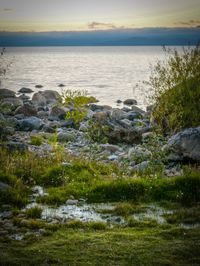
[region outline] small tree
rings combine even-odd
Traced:
[[[184,128],[193,127],[200,125],[200,45],[194,47],[183,48],[181,52],[179,52],[175,49],[164,49],[167,55],[167,61],[158,61],[156,65],[152,70],[149,83],[154,90],[153,100],[155,101],[155,105],[153,115],[157,124],[159,129],[164,133],[168,133],[172,134]]]

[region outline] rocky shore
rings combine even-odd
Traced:
[[[5,147],[11,151],[22,151],[29,150],[39,153],[52,152],[53,148],[51,142],[64,148],[67,152],[77,156],[83,156],[87,158],[105,162],[116,162],[127,166],[127,171],[144,171],[158,167],[163,168],[164,173],[167,177],[182,174],[181,165],[187,163],[200,163],[200,127],[186,129],[173,136],[162,137],[154,132],[155,125],[153,121],[152,112],[152,106],[147,107],[145,111],[136,106],[137,102],[133,99],[127,99],[122,108],[113,108],[109,106],[100,105],[93,103],[87,105],[85,117],[78,125],[71,119],[66,119],[66,114],[70,112],[76,111],[76,106],[63,104],[61,97],[58,92],[51,90],[42,91],[35,93],[30,97],[31,90],[27,88],[23,88],[19,90],[18,94],[8,89],[0,89],[1,108],[0,117],[0,134],[2,138],[1,146]],[[34,143],[34,139],[39,140],[39,143]]]

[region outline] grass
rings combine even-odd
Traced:
[[[43,142],[43,137],[41,136],[31,136],[30,139],[30,144],[33,145],[37,146],[41,146]]]
[[[36,206],[37,207],[34,207],[27,209],[25,213],[27,218],[41,218],[42,210],[42,209]]]
[[[200,229],[187,230],[174,227],[168,228],[146,226],[142,228],[137,227],[129,228],[119,228],[99,230],[95,230],[91,228],[62,228],[49,235],[36,240],[16,242],[17,241],[0,241],[0,261],[1,265],[56,265],[113,265],[162,266],[196,266],[200,264],[199,246],[200,242]]]

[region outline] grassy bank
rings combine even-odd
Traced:
[[[106,230],[80,229],[68,229],[70,228],[61,229],[51,235],[38,240],[20,243],[12,241],[8,242],[0,243],[1,265],[89,265],[119,265],[156,266],[160,265],[177,266],[196,266],[200,264],[199,248],[200,230],[198,229],[187,230],[174,227],[168,228],[147,228],[131,228]]]

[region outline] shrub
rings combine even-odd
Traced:
[[[134,208],[133,207],[130,203],[126,202],[121,202],[123,203],[118,203],[116,207],[114,208],[113,212],[117,215],[123,216],[127,216],[132,213],[133,213]]]
[[[25,213],[27,218],[36,218],[34,219],[38,218],[41,218],[42,210],[42,209],[36,206],[37,207],[34,207],[27,209]]]
[[[30,144],[33,145],[38,146],[42,145],[43,141],[43,138],[40,136],[31,136],[30,140]]]
[[[167,62],[161,62],[160,60],[152,71],[149,83],[154,90],[154,96],[155,106],[153,111],[153,115],[160,131],[163,133],[168,133],[172,134],[184,128],[198,126],[200,123],[200,115],[199,117],[200,109],[200,45],[198,45],[194,48],[189,48],[185,49],[180,53],[175,50],[164,50],[168,53]]]

